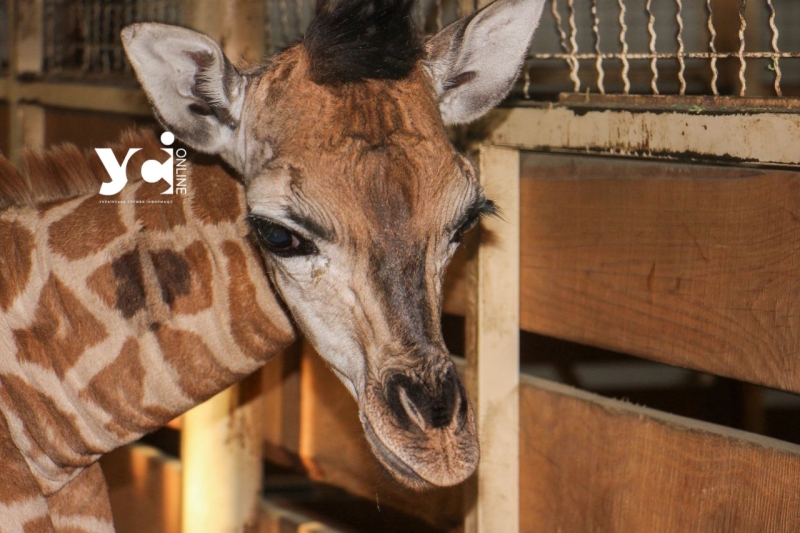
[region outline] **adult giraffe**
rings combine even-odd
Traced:
[[[410,22],[411,0],[343,0],[316,18],[303,41],[254,68],[238,71],[210,38],[183,28],[141,23],[122,30],[122,42],[161,123],[191,148],[222,158],[192,161],[187,194],[161,203],[163,188],[136,177],[144,161],[167,158],[153,133],[128,134],[115,149],[120,162],[130,148],[139,148],[127,166],[129,183],[112,199],[97,194],[108,175],[97,156],[68,147],[28,160],[20,174],[0,159],[0,498],[0,529],[5,533],[39,531],[113,531],[105,485],[96,461],[102,454],[138,438],[259,368],[293,339],[298,326],[357,400],[366,437],[380,463],[400,482],[415,489],[459,483],[475,470],[479,453],[472,412],[441,337],[439,318],[443,272],[463,233],[494,205],[482,195],[474,166],[450,145],[444,125],[474,120],[502,100],[515,82],[545,0],[502,0],[451,25],[423,45]]]

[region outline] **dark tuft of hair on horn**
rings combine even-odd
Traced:
[[[329,3],[321,8],[306,33],[302,42],[310,59],[310,74],[313,82],[323,85],[334,85],[371,79],[402,79],[408,75],[422,56],[422,40],[414,25],[412,14],[414,0],[340,0],[332,8]]]

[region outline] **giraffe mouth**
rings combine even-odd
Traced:
[[[422,477],[409,465],[387,446],[377,434],[367,418],[362,415],[361,419],[367,439],[380,465],[393,477],[401,483],[413,489],[420,491],[433,488],[437,486]]]

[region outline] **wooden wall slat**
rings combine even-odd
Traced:
[[[639,162],[593,157],[528,154],[523,157],[521,192],[521,328],[536,333],[615,350],[671,364],[800,393],[800,172]],[[463,315],[466,306],[463,262],[470,252],[458,253],[447,276],[444,311]]]
[[[523,162],[521,267],[522,271],[522,299],[521,326],[526,330],[651,358],[655,360],[796,392],[800,391],[800,174],[793,172],[528,154]]]
[[[800,447],[758,436],[707,424],[604,398],[568,387],[524,376],[520,396],[521,428],[521,531],[559,531],[565,533],[606,532],[714,532],[725,533],[767,531],[775,533],[800,531]]]

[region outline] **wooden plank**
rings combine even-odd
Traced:
[[[257,527],[259,494],[262,486],[262,433],[263,399],[260,395],[261,375],[255,374],[189,411],[182,416],[181,455],[183,468],[182,485],[182,531],[193,533],[215,533],[225,531],[249,531]]]
[[[32,82],[18,84],[20,102],[34,103],[46,106],[133,115],[152,116],[151,108],[142,89],[93,85],[77,83],[62,83]]]
[[[684,112],[695,114],[722,114],[785,113],[797,114],[800,110],[800,97],[749,97],[698,95],[632,95],[563,93],[559,95],[559,104],[575,109],[600,110],[622,110]],[[526,105],[523,101],[520,105]]]
[[[271,462],[287,467],[296,466],[299,449],[300,433],[300,407],[301,403],[300,380],[300,363],[303,347],[299,341],[280,355],[269,361],[261,372],[264,410],[262,416],[264,423],[264,457]]]
[[[480,229],[483,243],[472,263],[472,280],[467,299],[466,328],[467,388],[472,398],[482,447],[476,482],[468,485],[468,501],[475,497],[475,504],[466,517],[466,532],[515,532],[519,524],[518,471],[519,416],[518,412],[519,352],[519,239],[519,183],[520,159],[517,150],[485,146],[481,148],[479,158],[481,181],[487,197],[492,198],[502,209],[502,219],[498,217],[484,220]]]
[[[727,114],[708,114],[693,112],[643,112],[632,110],[597,110],[575,109],[557,105],[530,107],[496,109],[471,128],[472,136],[492,144],[526,150],[568,150],[583,153],[603,153],[644,157],[664,157],[681,159],[716,160],[778,164],[796,164],[800,162],[800,153],[796,148],[800,143],[800,123],[795,115],[779,113]]]
[[[15,29],[13,36],[16,45],[12,50],[16,57],[13,73],[18,74],[36,75],[41,73],[42,67],[44,43],[43,34],[43,0],[38,0],[14,1],[16,10],[11,27]]]
[[[565,533],[604,532],[693,532],[726,533],[768,531],[772,533],[800,531],[800,447],[743,432],[711,425],[604,398],[564,386],[524,376],[520,399],[521,421],[521,531],[559,531]]]
[[[20,126],[21,144],[25,149],[35,152],[41,152],[45,147],[45,137],[46,133],[45,129],[46,121],[45,111],[43,107],[37,105],[17,104],[16,109]]]
[[[794,172],[638,162],[550,155],[528,155],[523,159],[521,244],[522,296],[521,326],[528,331],[650,358],[655,360],[800,393],[800,174]]]

